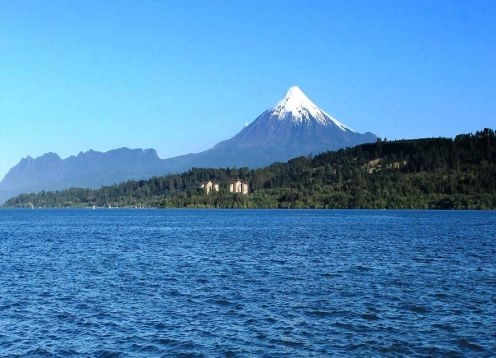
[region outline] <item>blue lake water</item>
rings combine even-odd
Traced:
[[[260,210],[41,210],[0,210],[0,355],[155,356],[165,355],[234,356],[258,355],[275,356],[384,356],[413,355],[494,356],[496,352],[496,212]]]

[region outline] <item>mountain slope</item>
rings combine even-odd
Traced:
[[[236,167],[246,166],[254,168],[264,166],[277,161],[286,161],[294,156],[313,154],[376,141],[377,137],[371,133],[361,134],[351,129],[322,110],[309,99],[298,87],[294,86],[289,89],[284,97],[274,105],[274,107],[265,111],[250,124],[230,139],[219,143],[212,148],[190,158],[191,167],[195,166],[206,167]]]
[[[9,197],[24,192],[33,192],[44,190],[64,189],[72,186],[96,188],[102,185],[107,185],[130,179],[145,179],[155,175],[185,171],[193,167],[240,167],[247,166],[253,168],[263,167],[277,161],[286,161],[294,156],[313,154],[374,141],[378,138],[371,133],[360,134],[354,131],[319,108],[297,87],[291,87],[283,98],[272,108],[265,111],[250,124],[232,138],[219,143],[212,148],[196,154],[189,154],[167,159],[160,159],[154,149],[147,150],[122,148],[103,153],[91,151],[64,159],[53,153],[49,153],[35,159],[28,157],[22,160],[10,170],[0,184],[0,203]]]

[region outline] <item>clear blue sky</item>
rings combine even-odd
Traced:
[[[219,141],[231,137],[264,110],[279,100],[290,86],[297,85],[319,106],[349,126],[361,132],[370,131],[389,139],[453,135],[496,126],[496,1],[418,0],[368,1],[274,1],[196,1],[48,1],[0,0],[0,178],[24,156],[35,157],[51,151],[64,157],[91,149],[103,151],[124,146],[135,148],[155,148],[162,158],[207,149]]]

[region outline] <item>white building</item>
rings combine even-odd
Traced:
[[[212,191],[213,190],[215,192],[219,192],[219,184],[213,182],[209,180],[208,182],[201,184],[201,188],[205,190],[206,194],[210,194]]]
[[[244,195],[248,194],[249,190],[249,186],[248,183],[242,182],[242,181],[238,179],[238,180],[231,182],[230,186],[229,187],[229,191],[232,193],[240,193]]]

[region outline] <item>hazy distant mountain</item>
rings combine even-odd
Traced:
[[[7,173],[0,185],[0,203],[11,196],[24,192],[59,189],[71,187],[97,187],[131,179],[142,179],[157,175],[187,170],[193,167],[261,167],[276,161],[285,161],[296,156],[311,154],[352,146],[363,143],[376,141],[377,137],[371,133],[361,134],[351,129],[319,108],[297,87],[291,87],[283,98],[272,108],[264,112],[240,132],[230,139],[219,143],[212,148],[196,154],[189,154],[167,159],[160,159],[154,149],[147,150],[122,148],[103,153],[91,150],[63,160],[55,153],[49,153],[35,159],[28,157],[22,160]]]
[[[110,184],[120,182],[124,180],[149,177],[155,175],[164,173],[161,169],[163,162],[158,156],[154,149],[135,149],[121,148],[103,153],[91,150],[62,160],[56,153],[48,153],[35,159],[28,157],[23,159],[7,173],[0,185],[0,202],[13,195],[23,192],[36,192],[42,190],[50,190],[66,188],[73,186],[78,187],[90,187],[95,188],[105,184]]]

